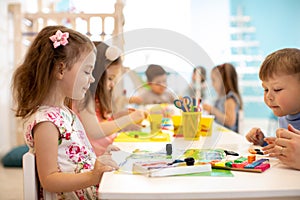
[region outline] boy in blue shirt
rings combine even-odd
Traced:
[[[253,128],[246,136],[247,140],[256,145],[266,146],[263,149],[265,154],[279,158],[284,164],[296,169],[300,169],[300,111],[300,50],[295,48],[286,48],[274,52],[267,56],[260,69],[259,77],[262,81],[262,86],[264,89],[264,100],[267,105],[279,119],[279,129],[277,129],[276,134],[277,138],[272,137],[266,138],[263,133],[259,128]]]

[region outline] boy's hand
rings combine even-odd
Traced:
[[[277,138],[275,137],[268,137],[264,138],[264,141],[268,143],[268,145],[263,147],[262,149],[264,152],[264,154],[269,154],[270,151],[274,148],[275,148],[276,144],[275,146],[275,142]],[[271,154],[270,156],[272,156]]]
[[[295,169],[299,169],[300,171],[300,158],[299,160],[300,154],[300,130],[295,129],[292,125],[289,124],[287,129],[280,128],[276,130],[277,139],[275,142],[276,145],[271,154],[277,157],[281,160],[281,162]]]
[[[246,138],[250,143],[251,141],[254,145],[258,145],[263,146],[264,142],[264,137],[265,137],[263,133],[260,128],[253,128],[247,133]]]

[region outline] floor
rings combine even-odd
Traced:
[[[22,200],[23,198],[23,179],[22,168],[4,168],[0,163],[0,199],[13,200]]]

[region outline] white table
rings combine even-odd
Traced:
[[[104,199],[159,199],[273,199],[300,199],[300,171],[289,169],[283,165],[276,159],[270,157],[271,168],[262,173],[232,171],[233,177],[190,176],[181,176],[167,177],[151,178],[141,175],[134,175],[130,174],[109,172],[104,174],[99,189],[99,198]],[[247,151],[251,144],[246,141],[244,137],[233,132],[227,131],[215,125],[212,137],[202,138],[196,142],[190,142],[177,138],[172,141],[174,154],[180,153],[184,149],[197,147],[206,148],[221,148],[236,151],[247,156]],[[165,148],[165,143],[128,143],[120,142],[115,144],[119,146],[123,151],[132,152],[135,148],[144,149],[160,150]]]

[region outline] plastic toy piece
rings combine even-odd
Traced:
[[[259,160],[258,160],[252,163],[245,166],[245,168],[247,168],[250,169],[248,168],[252,169],[258,166],[267,161],[269,161],[269,159],[261,159]]]
[[[248,163],[253,163],[256,159],[256,155],[254,154],[250,154],[248,157]]]
[[[244,157],[241,157],[239,158],[235,160],[234,159],[234,163],[242,163],[246,161],[248,159]]]
[[[256,154],[258,152],[254,150],[256,149],[249,148],[248,151],[248,152],[252,154]]]
[[[254,169],[260,169],[262,173],[263,171],[264,173],[264,171],[270,168],[270,163],[264,163],[262,164],[261,164],[255,167]]]
[[[248,150],[249,153],[254,154],[265,155],[263,153],[260,149],[256,149],[250,148]]]
[[[233,163],[232,161],[229,161],[225,163],[225,166],[231,168]]]
[[[244,168],[246,168],[244,167],[250,164],[248,162],[244,162],[242,163],[234,163],[232,164],[232,168],[242,168],[240,169]]]
[[[239,156],[239,154],[233,151],[225,150],[224,151],[226,155]]]
[[[260,150],[262,149],[254,149],[256,152],[256,154],[263,155],[265,154]]]
[[[189,158],[185,158],[184,161],[185,161],[187,166],[191,166],[194,165],[195,161],[196,160],[192,157],[187,157]]]
[[[225,167],[226,166],[226,162],[220,161],[222,162],[218,162],[214,163],[214,166],[219,167]]]

